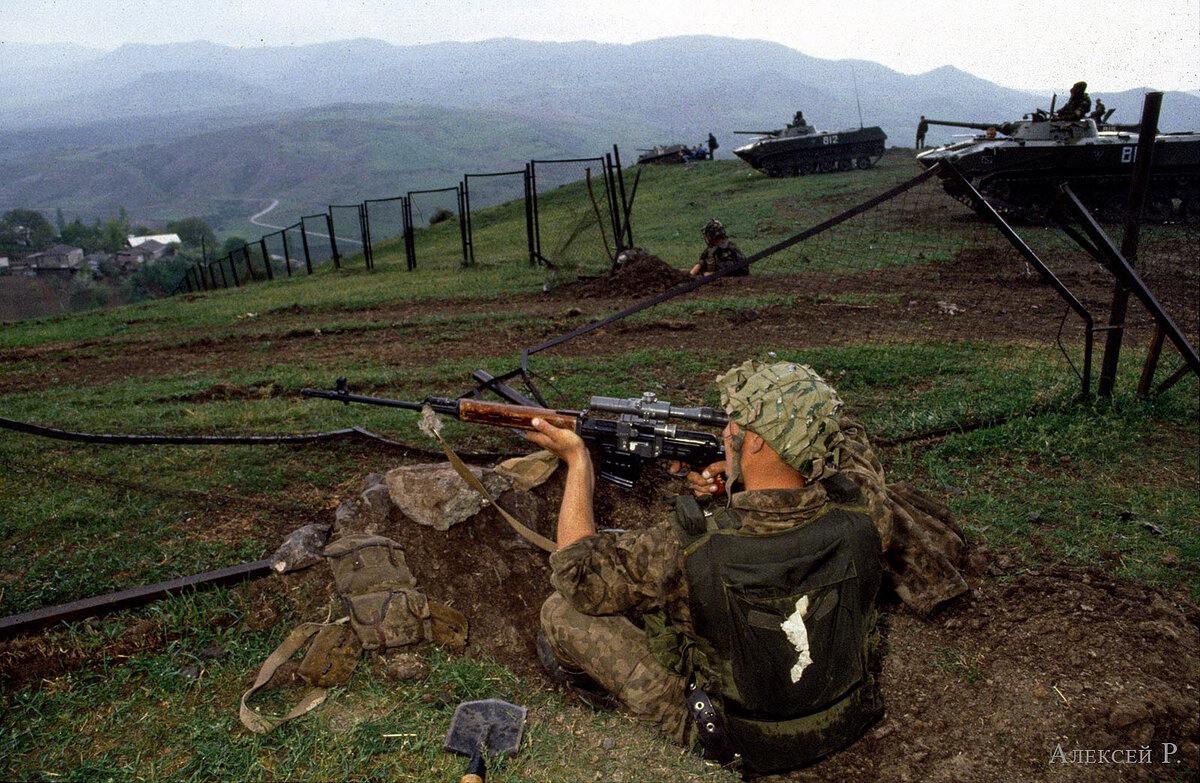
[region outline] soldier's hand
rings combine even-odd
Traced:
[[[688,488],[695,496],[700,498],[723,495],[726,491],[725,484],[725,478],[727,471],[727,462],[722,460],[713,463],[698,471],[688,471],[685,477]],[[683,476],[686,468],[681,462],[675,461],[668,467],[671,473],[678,476]]]
[[[534,418],[531,422],[533,430],[525,432],[525,438],[536,445],[553,453],[565,462],[570,467],[591,461],[586,445],[580,436],[572,430],[556,427],[540,418]]]

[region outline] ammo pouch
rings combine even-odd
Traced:
[[[323,550],[333,573],[335,587],[349,616],[336,623],[306,623],[298,627],[263,664],[253,686],[242,697],[239,714],[244,725],[258,733],[265,733],[285,721],[308,712],[324,700],[327,687],[346,683],[362,650],[382,650],[431,640],[460,650],[466,645],[468,622],[460,612],[443,604],[432,602],[418,590],[400,545],[391,539],[377,535],[356,534],[339,537]],[[246,705],[246,700],[269,681],[273,673],[312,639],[310,647],[297,673],[313,689],[285,716],[265,716]]]
[[[396,542],[383,536],[358,534],[341,537],[329,544],[324,552],[332,570],[336,590],[344,603],[352,627],[366,650],[383,649],[415,643],[432,637],[428,601],[416,588],[416,582],[407,566],[403,551]]]

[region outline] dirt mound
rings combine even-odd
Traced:
[[[607,277],[582,280],[572,285],[580,297],[642,296],[665,291],[690,279],[690,275],[685,271],[671,267],[660,258],[639,248],[634,248],[624,252],[620,258],[621,262],[614,274]]]

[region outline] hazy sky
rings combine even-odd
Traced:
[[[1074,80],[1087,79],[1094,94],[1141,87],[1170,90],[1200,90],[1200,0],[842,0],[815,2],[791,0],[475,0],[0,0],[0,42],[30,43],[69,42],[110,49],[125,43],[206,40],[233,46],[293,45],[360,37],[375,38],[399,45],[509,37],[554,41],[587,40],[622,43],[683,34],[707,34],[772,40],[818,58],[874,60],[906,74],[919,73],[948,64],[1004,86],[1065,91]]]

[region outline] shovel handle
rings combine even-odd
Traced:
[[[472,758],[467,767],[466,772],[460,779],[459,783],[484,783],[486,772],[486,766],[481,753],[477,752]]]

